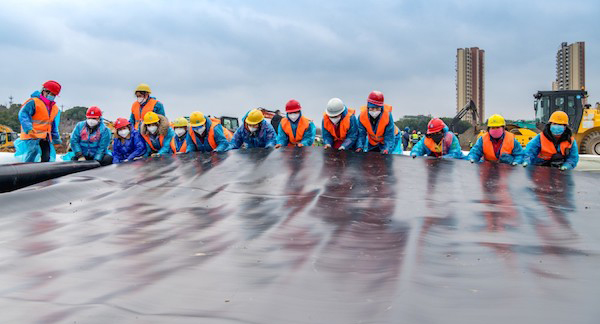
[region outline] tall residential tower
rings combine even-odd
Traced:
[[[556,79],[552,84],[552,88],[554,91],[559,90],[580,90],[585,89],[585,42],[578,42],[570,44],[563,42],[556,55]]]
[[[478,112],[478,120],[473,121],[471,113],[466,115],[463,120],[473,123],[480,124],[484,122],[485,118],[485,99],[484,92],[485,88],[484,73],[484,57],[485,51],[473,46],[472,48],[461,48],[457,49],[456,64],[456,69],[457,111],[460,111],[471,100],[475,102]]]

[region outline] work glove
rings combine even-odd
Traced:
[[[354,151],[358,153],[363,151],[363,149],[362,148],[358,148]]]
[[[139,156],[132,159],[135,161],[141,159],[143,159],[143,156]]]
[[[381,153],[385,155],[389,154],[389,151],[387,150],[383,150]]]
[[[525,162],[522,164],[524,168],[525,167],[526,167],[530,164],[527,162]]]
[[[330,144],[325,144],[324,147],[324,149],[328,149],[332,147],[331,146]]]
[[[514,166],[518,165],[518,163],[516,162],[512,162],[511,165]]]
[[[298,143],[297,146],[298,147],[303,147],[304,145],[302,143]]]
[[[84,157],[80,157],[76,160],[79,161],[86,161],[86,158]]]
[[[560,166],[559,170],[562,171],[568,170],[568,167],[564,165],[563,165],[561,166]]]
[[[275,147],[275,149],[279,149],[282,145],[280,144],[276,144]]]
[[[471,163],[474,163],[476,161],[473,159],[469,159],[470,164]]]
[[[159,153],[155,153],[151,154],[151,157],[159,157],[162,155]]]
[[[342,151],[346,149],[344,146],[339,146],[341,147],[337,149],[340,151]]]

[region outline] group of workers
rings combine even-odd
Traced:
[[[114,122],[115,134],[104,124],[101,109],[93,105],[86,111],[86,120],[78,123],[72,133],[70,142],[74,160],[96,160],[103,165],[126,162],[149,156],[156,156],[194,152],[220,152],[243,148],[279,148],[283,146],[312,146],[315,140],[316,128],[313,122],[302,114],[301,104],[296,100],[289,100],[285,106],[286,116],[280,120],[277,131],[265,119],[261,110],[251,109],[242,119],[242,124],[234,133],[223,127],[218,119],[205,116],[202,112],[192,112],[188,119],[181,117],[170,123],[166,117],[163,104],[152,96],[150,86],[141,83],[135,90],[136,101],[132,105],[130,119],[119,118]],[[568,126],[568,116],[560,110],[552,115],[546,128],[523,149],[512,134],[505,129],[506,123],[501,115],[492,115],[488,121],[488,131],[478,139],[467,156],[463,154],[457,138],[440,118],[434,118],[428,123],[426,135],[422,137],[416,133],[406,137],[407,129],[402,133],[393,122],[392,107],[384,103],[384,94],[378,91],[372,91],[357,116],[355,111],[347,107],[341,99],[333,98],[327,103],[322,122],[322,136],[325,149],[348,150],[359,152],[379,152],[383,154],[402,154],[403,149],[411,145],[410,155],[414,158],[418,156],[431,156],[441,158],[466,159],[472,162],[488,161],[511,164],[555,166],[563,170],[576,168],[578,160],[577,145]],[[59,111],[54,100],[62,88],[57,81],[48,81],[43,84],[41,91],[36,91],[20,110],[21,140],[32,141],[31,152],[27,152],[26,161],[33,162],[41,153],[41,162],[48,162],[50,144],[61,144],[55,117]],[[111,140],[114,146],[109,151]]]

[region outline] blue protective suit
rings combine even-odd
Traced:
[[[98,126],[93,130],[88,127],[86,121],[79,122],[74,129],[71,135],[70,143],[72,151],[76,155],[79,153],[86,157],[91,157],[97,161],[101,161],[105,154],[110,154],[108,150],[112,137],[111,131],[104,125],[102,117],[100,118]],[[82,138],[83,132],[87,132],[87,138]]]
[[[498,161],[501,163],[510,164],[514,163],[521,164],[523,161],[525,152],[515,137],[514,142],[514,146],[512,154],[503,154],[500,156]],[[482,159],[484,155],[483,150],[483,138],[479,137],[475,145],[471,149],[466,159],[478,162]]]
[[[140,130],[140,134],[144,137],[144,135],[147,135],[155,148],[159,148],[158,151],[153,151],[149,143],[145,139],[147,151],[146,152],[146,157],[154,153],[161,155],[169,154],[170,150],[170,144],[171,140],[175,134],[172,128],[170,127],[169,122],[166,117],[162,115],[158,115],[159,119],[158,125],[158,129],[155,135],[150,134],[147,129],[147,125],[142,123]],[[162,145],[161,146],[160,139],[161,135],[165,136],[164,137]]]
[[[163,116],[166,116],[163,104],[159,101],[157,101],[154,107],[153,112]],[[150,99],[155,99],[157,98],[151,96],[142,104],[140,104],[140,116],[144,107]],[[135,125],[135,118],[133,113],[131,113],[129,122],[130,120],[131,125]],[[144,123],[140,123],[139,127]]]
[[[18,118],[22,128],[25,133],[33,129],[32,121],[32,117],[35,113],[35,102],[32,100],[22,107],[21,108],[18,114]],[[59,113],[52,124],[51,135],[52,140],[52,144],[60,144],[63,142],[61,141],[58,129],[60,110]],[[31,98],[40,98],[41,94],[40,91],[35,91],[31,94]]]
[[[395,125],[393,121],[393,117],[391,111],[389,113],[389,124],[385,127],[384,138],[384,143],[375,145],[376,146],[371,145],[368,139],[367,129],[365,127],[360,121],[360,117],[359,115],[358,130],[358,135],[357,148],[362,148],[366,152],[373,150],[377,148],[381,151],[387,150],[390,154],[395,153],[402,153],[402,144],[400,132],[399,132],[397,137],[395,134]],[[375,123],[372,127],[375,133],[378,128],[381,118],[381,113],[377,118]],[[370,116],[366,116],[370,119],[368,120],[371,121]],[[368,110],[364,112],[368,114]],[[383,108],[382,111],[383,114]]]
[[[312,146],[314,142],[316,134],[316,128],[313,122],[310,120],[310,125],[303,135],[303,139],[299,142],[305,146]],[[282,146],[288,146],[289,142],[289,136],[284,132],[280,122],[279,127],[277,134],[277,144],[280,144]],[[302,116],[302,112],[300,110],[300,116],[296,122],[292,122],[289,118],[287,113],[286,117],[289,121],[293,132],[295,135],[298,126],[298,122]]]
[[[189,130],[184,136],[180,137],[175,134],[173,138],[175,141],[176,150],[179,151],[181,147],[184,143],[187,143],[186,149],[185,153],[188,153],[194,151],[195,147],[195,146],[190,135]],[[172,154],[175,153],[169,143],[170,150],[168,152]]]
[[[202,137],[192,130],[190,133],[190,136],[194,136],[196,141],[196,145],[192,143],[194,151],[203,152],[212,152],[213,150],[210,144],[207,137],[209,133],[210,128],[212,125],[212,121],[210,118],[206,118],[206,124],[205,122],[206,130]],[[229,150],[229,142],[224,134],[223,127],[221,124],[217,124],[214,129],[214,138],[217,146],[214,150],[216,152],[224,152]]]
[[[347,150],[355,150],[357,145],[358,137],[358,121],[355,115],[350,116],[350,128],[349,128],[345,138],[341,145]],[[328,144],[333,147],[334,142],[334,138],[332,134],[325,128],[323,119],[322,126],[322,134],[324,146]],[[346,106],[341,116],[341,121],[348,115],[348,110]]]
[[[147,151],[146,143],[138,131],[132,130],[130,134],[128,139],[123,139],[123,143],[119,137],[114,138],[113,149],[113,163],[121,163],[127,161],[133,161],[134,158],[138,157],[142,157],[146,155]]]
[[[15,156],[25,162],[37,162],[41,161],[41,149],[39,145],[40,139],[29,139],[25,140],[17,139],[15,142]],[[32,121],[32,117],[35,113],[35,105],[34,101],[30,101],[21,108],[18,114],[18,118],[23,132],[27,132],[33,129]],[[52,124],[51,133],[52,144],[60,144],[63,142],[60,138],[58,127],[60,120],[60,109]],[[53,146],[50,144],[50,162],[55,161],[56,153]],[[40,91],[35,91],[31,94],[31,98],[40,98],[41,94]]]
[[[238,149],[245,143],[247,148],[270,148],[275,146],[276,142],[276,136],[275,131],[272,125],[265,120],[264,120],[259,123],[260,127],[257,134],[252,134],[245,126],[245,121],[248,115],[248,112],[242,119],[242,127],[239,127],[234,134],[230,144],[230,149]]]
[[[542,132],[534,138],[529,142],[525,149],[525,154],[524,161],[531,165],[541,165],[548,162],[538,157],[541,150],[541,143],[540,136],[544,136]],[[573,143],[568,155],[565,160],[565,162],[561,165],[564,166],[569,170],[574,169],[577,165],[579,161],[578,147],[576,140],[573,139]],[[559,151],[559,148],[556,149]]]
[[[452,142],[448,150],[447,154],[442,156],[442,158],[446,158],[463,159],[464,157],[457,137],[452,133]],[[425,145],[425,141],[426,137],[422,137],[418,143],[414,145],[411,151],[410,156],[435,156],[435,154]],[[449,130],[446,126],[443,131],[445,137]],[[442,140],[445,141],[445,139]]]

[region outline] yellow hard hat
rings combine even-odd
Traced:
[[[246,123],[250,125],[254,125],[258,124],[264,120],[264,116],[262,112],[261,111],[257,109],[252,109],[248,114],[245,120]]]
[[[188,122],[187,119],[183,118],[178,118],[174,120],[173,125],[173,127],[186,127],[188,126]]]
[[[148,112],[144,117],[144,124],[149,125],[147,124],[152,124],[160,122],[159,121],[159,115],[154,112]]]
[[[487,125],[489,127],[501,127],[506,125],[505,119],[501,116],[501,115],[495,114],[489,117]]]
[[[190,124],[192,127],[201,126],[205,124],[206,123],[206,119],[203,113],[196,111],[194,112],[192,112],[190,116]]]
[[[568,115],[563,111],[555,111],[550,117],[549,122],[557,124],[566,125],[568,125]]]
[[[150,89],[149,85],[142,83],[143,84],[139,84],[135,90],[134,93],[137,92],[144,92],[151,93],[151,89]]]

